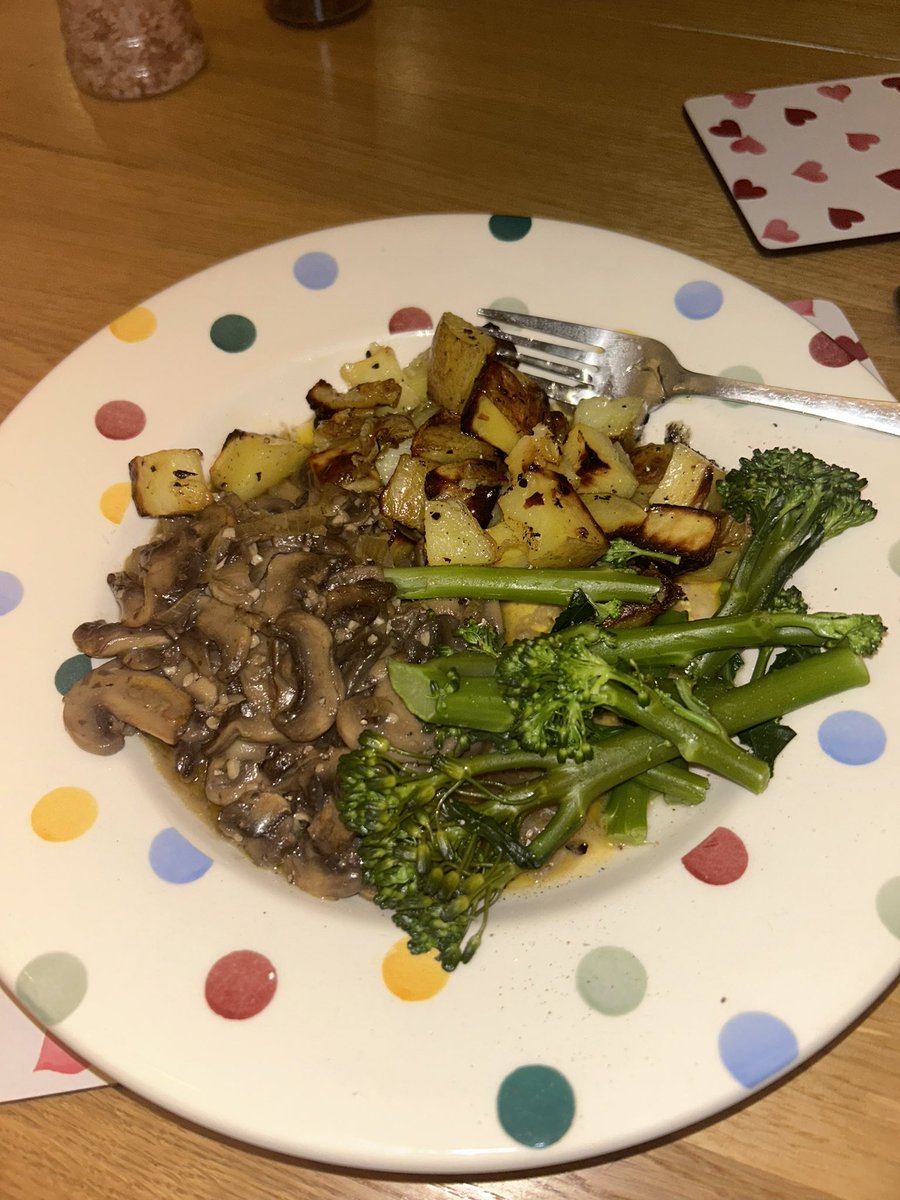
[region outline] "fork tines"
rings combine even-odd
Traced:
[[[604,365],[603,335],[610,331],[521,313],[487,308],[481,308],[477,313],[489,322],[488,328],[515,348],[515,360],[520,369],[543,386],[553,398],[564,403],[575,403],[589,389],[596,388],[600,381],[596,369]],[[552,342],[531,338],[515,331],[520,328],[566,340]],[[556,380],[566,380],[570,386],[561,386]],[[503,326],[514,327],[511,332]]]

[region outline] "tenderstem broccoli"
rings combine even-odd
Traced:
[[[376,901],[408,935],[412,953],[435,951],[447,971],[471,959],[481,942],[491,906],[522,871],[540,867],[582,827],[593,804],[618,784],[678,758],[679,750],[670,740],[646,729],[635,726],[610,731],[603,741],[603,753],[584,761],[560,761],[555,753],[542,754],[509,745],[459,757],[409,755],[392,747],[384,737],[370,730],[361,737],[359,748],[340,757],[336,803],[344,823],[359,837],[359,852],[366,884]],[[714,689],[708,705],[711,718],[729,735],[844,690],[865,684],[869,677],[864,660],[846,645],[822,652],[743,686]],[[550,813],[545,825],[527,844],[519,832],[526,817],[538,811]]]

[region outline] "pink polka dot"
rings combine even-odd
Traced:
[[[427,331],[433,329],[433,322],[430,316],[425,310],[415,307],[405,307],[395,311],[390,318],[388,327],[391,334],[407,332]]]
[[[688,872],[702,882],[712,885],[721,885],[733,883],[743,875],[748,864],[748,854],[745,844],[733,831],[725,827],[718,827],[701,842],[684,856],[681,861]]]
[[[95,426],[102,436],[115,440],[125,440],[136,436],[142,432],[146,423],[145,413],[139,405],[127,400],[113,400],[102,405],[95,414]]]
[[[271,961],[260,953],[249,950],[239,950],[230,953],[217,960],[207,974],[205,986],[205,998],[210,1008],[218,1015],[228,1019],[241,1020],[257,1015],[271,1002],[277,987],[277,974]]]
[[[822,365],[835,368],[845,366],[852,362],[854,357],[850,352],[837,341],[824,332],[818,332],[811,339],[809,345],[809,352],[814,361]]]

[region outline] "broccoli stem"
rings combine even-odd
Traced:
[[[458,598],[539,603],[564,607],[578,590],[593,600],[617,600],[630,603],[651,604],[662,590],[660,580],[654,576],[600,565],[583,569],[513,568],[441,566],[384,568],[385,579],[394,585],[398,597],[402,599]]]

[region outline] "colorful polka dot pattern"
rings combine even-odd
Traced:
[[[533,1149],[547,1148],[565,1137],[576,1115],[576,1092],[560,1065],[529,1062],[511,1066],[495,1090],[496,1119],[511,1141]],[[627,1021],[652,992],[653,980],[646,963],[628,946],[597,944],[570,963],[571,987],[595,1021]],[[723,1022],[718,1030],[718,1055],[724,1069],[744,1088],[753,1089],[791,1066],[798,1059],[798,1040],[787,1022],[776,1013],[745,1010]],[[277,965],[259,948],[241,947],[222,954],[197,981],[197,991],[212,1016],[237,1023],[260,1016],[277,998],[279,985]],[[51,949],[24,965],[14,986],[17,997],[44,1024],[52,1026],[74,1013],[89,992],[88,967],[74,953]],[[96,796],[77,786],[63,784],[34,799],[30,824],[35,837],[48,844],[62,844],[85,838],[104,814]],[[825,717],[817,732],[822,752],[841,766],[864,767],[883,756],[887,742],[883,725],[873,716],[861,711],[836,711]],[[739,884],[755,865],[738,831],[720,826],[712,830],[681,858],[681,867],[693,880],[712,889]],[[397,1001],[414,1004],[438,998],[451,979],[431,956],[412,956],[404,939],[391,944],[380,962],[383,985]],[[195,887],[215,868],[215,861],[172,826],[155,833],[147,849],[147,864],[162,886]],[[148,415],[140,405],[124,397],[99,397],[93,420],[97,435],[109,440],[129,440],[144,432]],[[262,332],[252,314],[230,312],[215,317],[208,329],[213,348],[231,356],[251,352]],[[675,313],[689,321],[713,321],[727,301],[722,289],[710,280],[690,279],[673,296]],[[290,266],[295,281],[305,292],[324,292],[340,283],[339,261],[322,249],[300,255]],[[109,333],[124,349],[152,339],[159,325],[155,312],[140,306],[110,324]],[[900,940],[900,873],[882,884],[872,906],[887,934]],[[429,331],[434,323],[430,312],[410,296],[408,304],[385,314],[384,329],[391,334]],[[0,617],[9,617],[23,601],[25,564],[7,563],[0,573]],[[810,338],[810,356],[821,365],[840,367],[860,356],[824,334]],[[532,231],[531,218],[497,214],[489,219],[489,233],[499,242],[516,243]],[[108,522],[119,523],[129,505],[129,484],[112,481],[100,495],[99,509]],[[92,666],[84,655],[74,655],[59,664],[52,683],[62,695]],[[723,374],[760,382],[763,376],[750,364],[723,367]],[[495,307],[528,312],[527,304],[513,294],[485,301]],[[52,1070],[82,1069],[69,1055],[70,1067],[57,1065],[50,1040],[45,1067]],[[900,540],[888,555],[892,570],[900,575]]]

